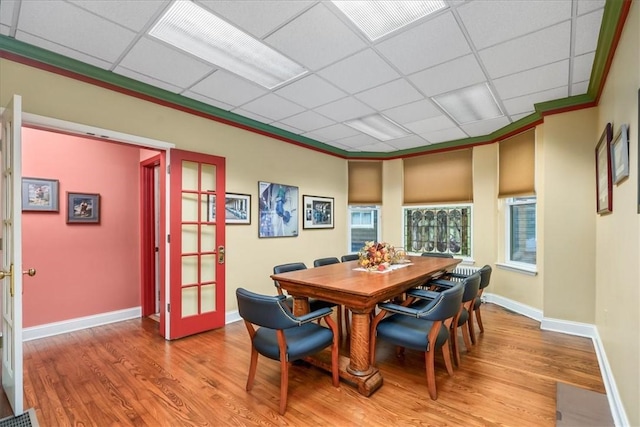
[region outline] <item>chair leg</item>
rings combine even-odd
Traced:
[[[288,386],[288,380],[289,374],[288,376],[289,363],[282,357],[280,361],[281,363],[281,382],[280,389],[281,387],[280,400],[280,406],[279,411],[280,415],[284,415],[287,406]]]
[[[337,312],[338,324],[338,331],[339,339],[342,339],[343,335],[343,306],[341,305],[337,305],[336,308]]]
[[[451,358],[450,345],[449,341],[448,341],[442,345],[442,351],[444,362],[448,373],[451,377],[453,374],[453,370]]]
[[[459,346],[457,338],[457,330],[454,326],[449,330],[450,334],[450,338],[455,365],[459,367],[460,365],[460,361]]]
[[[473,320],[473,315],[471,315],[468,320],[467,325],[472,344],[475,345],[476,343],[475,328]]]
[[[429,394],[432,400],[437,400],[437,393],[435,379],[434,353],[433,351],[426,351],[425,354],[425,361],[426,369],[427,385]]]
[[[463,338],[467,352],[471,351],[472,345],[470,338],[469,331],[467,327],[464,327],[467,325],[462,325],[461,330],[462,328],[462,332]]]
[[[250,368],[247,382],[246,386],[246,390],[249,391],[253,388],[253,385],[257,367],[258,352],[252,345],[250,363]]]
[[[480,308],[479,308],[475,310],[474,309],[475,313],[477,322],[479,327],[480,333],[484,333],[484,329],[482,321]]]

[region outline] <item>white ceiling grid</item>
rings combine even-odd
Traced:
[[[252,35],[304,67],[307,73],[272,90],[264,88],[151,37],[146,33],[173,1],[167,0],[128,1],[124,0],[0,0],[0,33],[63,55],[347,151],[386,153],[489,134],[534,112],[534,104],[586,93],[593,63],[605,0],[487,0],[447,1],[446,8],[372,42],[330,1],[279,1],[273,0],[195,1],[231,24]],[[497,118],[459,125],[432,101],[430,97],[487,82],[505,115]],[[378,113],[384,115],[412,132],[410,136],[382,142],[347,126],[342,122]]]

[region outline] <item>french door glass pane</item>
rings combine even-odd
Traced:
[[[216,298],[215,289],[215,284],[208,285],[203,285],[201,288],[201,313],[211,312],[215,311],[216,303],[215,296]]]
[[[182,163],[182,190],[193,191],[198,191],[198,163],[194,162],[184,161]]]
[[[182,253],[194,253],[198,252],[198,243],[197,234],[198,226],[194,224],[190,225],[184,224],[182,226]]]
[[[193,193],[182,193],[182,222],[194,222],[198,221],[198,195]]]
[[[209,255],[201,255],[201,283],[210,282],[215,281],[216,256],[216,255],[213,254]]]
[[[182,256],[182,285],[190,285],[198,283],[198,255],[192,256]]]
[[[198,291],[199,287],[192,287],[182,288],[182,317],[186,317],[198,314]]]

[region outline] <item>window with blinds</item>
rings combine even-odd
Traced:
[[[499,142],[499,197],[502,198],[524,196],[530,196],[535,194],[535,128]]]

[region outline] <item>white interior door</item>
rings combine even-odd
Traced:
[[[0,274],[2,286],[2,384],[15,415],[23,415],[23,357],[22,334],[22,274],[21,217],[21,97],[15,94],[2,114],[2,134],[0,153],[2,160],[1,188],[2,214],[2,270]]]

